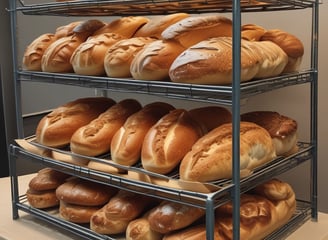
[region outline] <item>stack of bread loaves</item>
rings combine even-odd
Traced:
[[[56,189],[56,195],[60,202],[59,212],[61,217],[68,221],[78,223],[89,223],[91,218],[92,214],[99,210],[102,206],[108,202],[110,198],[116,194],[117,189],[109,186],[86,180],[78,178],[71,178],[61,185]]]
[[[56,195],[56,191],[57,187],[61,185],[70,175],[60,172],[50,168],[45,168],[38,171],[37,175],[32,178],[29,183],[29,187],[26,193],[27,199],[29,203],[32,207],[39,208],[47,208],[57,206],[59,205],[59,201]]]

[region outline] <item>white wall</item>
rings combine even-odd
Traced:
[[[327,142],[328,138],[328,125],[324,123],[328,120],[328,113],[326,105],[328,98],[326,92],[328,88],[328,83],[325,77],[328,76],[328,68],[326,62],[328,58],[328,51],[325,45],[328,41],[328,31],[325,24],[328,20],[328,4],[322,4],[320,10],[319,55],[319,103],[318,107],[319,111],[319,140],[318,145],[319,169],[318,167],[319,210],[328,212],[328,192],[326,189],[328,162],[325,158],[328,154]],[[259,109],[268,110],[274,110],[292,117],[298,121],[299,127],[299,136],[301,140],[308,140],[309,136],[309,86],[308,85],[300,85],[274,91],[248,99],[247,104],[242,107],[242,111],[255,110]],[[242,19],[243,23],[256,23],[268,29],[275,28],[280,28],[290,32],[299,37],[303,42],[305,46],[305,53],[302,68],[308,68],[310,62],[311,20],[311,9],[284,12],[279,12],[251,13],[243,14]],[[39,111],[57,106],[61,103],[79,96],[92,95],[95,91],[88,89],[76,88],[72,87],[41,84],[27,84],[23,83],[23,114]],[[42,33],[53,31],[59,25],[73,21],[72,18],[43,17],[41,22],[40,17],[26,16],[22,17],[18,27],[20,46],[20,56],[26,45],[36,37]],[[308,162],[295,170],[281,176],[290,181],[299,196],[303,196],[307,195],[308,183]],[[183,107],[190,108],[190,102],[167,100],[173,103],[178,107]],[[134,96],[142,102],[152,101],[155,97],[149,97],[145,95]],[[116,99],[131,97],[129,94],[122,95],[113,93],[109,95]],[[110,18],[104,18],[103,20],[110,20]]]

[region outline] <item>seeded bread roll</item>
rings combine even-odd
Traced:
[[[287,155],[291,153],[296,148],[297,144],[297,123],[295,120],[283,115],[279,114],[278,112],[268,111],[255,111],[251,112],[245,113],[241,115],[241,120],[255,123],[266,129],[269,133],[273,141],[273,142],[277,156],[283,155]]]
[[[184,180],[205,182],[232,177],[232,123],[226,123],[212,130],[197,141],[192,148],[185,156],[181,162],[180,167],[180,178]],[[242,176],[250,173],[254,168],[264,164],[272,160],[276,157],[274,146],[271,138],[268,132],[263,128],[256,124],[248,122],[240,122],[240,170]]]
[[[176,58],[181,53],[186,49],[175,41],[171,40],[165,41],[157,40],[146,45],[143,49],[139,51],[131,62],[130,71],[131,74],[134,79],[145,80],[169,80],[169,70],[172,63]]]
[[[149,171],[162,174],[170,173],[180,162],[185,155],[191,148],[192,146],[203,134],[202,128],[190,115],[186,110],[180,109],[175,109],[161,118],[155,125],[150,128],[146,135],[142,146],[141,157],[141,161],[144,168]]]
[[[188,48],[197,43],[204,40],[214,37],[232,37],[232,21],[228,18],[222,16],[214,15],[206,15],[204,16],[192,16],[183,19],[176,23],[171,25],[162,32],[162,38],[166,40],[175,40],[179,42],[183,47]]]
[[[50,33],[46,33],[41,35],[32,41],[26,48],[23,57],[23,64],[22,66],[24,70],[37,71],[42,71],[41,64],[41,60],[44,53],[51,43],[52,44],[55,40],[56,42],[57,38],[54,34]]]
[[[88,124],[81,127],[73,133],[70,143],[70,147],[72,152],[83,155],[88,156],[97,156],[105,153],[110,151],[111,142],[113,137],[115,134],[125,122],[128,117],[142,108],[139,102],[133,99],[125,99],[114,105],[101,114],[95,119]]]
[[[44,145],[52,147],[62,147],[68,145],[74,132],[81,127],[87,124],[94,119],[98,117],[101,113],[105,111],[111,106],[115,104],[115,101],[109,98],[99,97],[91,97],[89,98],[82,98],[69,102],[58,107],[41,119],[36,129],[36,141]]]
[[[71,64],[75,73],[83,75],[87,75],[100,76],[105,75],[104,60],[108,48],[120,40],[124,39],[124,37],[118,34],[114,33],[104,33],[95,36],[91,36],[84,42],[79,45],[72,54],[70,61]]]
[[[167,114],[175,108],[171,105],[163,102],[155,102],[146,105],[139,111],[133,114],[129,117],[121,128],[117,131],[113,137],[111,144],[111,156],[113,161],[119,164],[130,166],[136,163],[140,158],[141,154],[141,150],[144,138],[150,128],[162,117]]]
[[[131,77],[130,69],[131,63],[137,53],[142,50],[145,45],[154,41],[154,38],[144,37],[132,37],[134,38],[124,39],[111,46],[107,51],[104,58],[104,65],[105,71],[107,76],[111,77],[115,77],[122,78]]]

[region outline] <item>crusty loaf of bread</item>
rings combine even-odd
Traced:
[[[111,46],[107,51],[105,55],[104,61],[104,65],[105,71],[107,76],[112,77],[118,77],[120,78],[131,77],[130,69],[131,63],[137,53],[142,50],[145,45],[156,40],[154,38],[146,37],[134,37],[132,38],[124,39]]]
[[[182,109],[176,109],[165,115],[153,126],[149,130],[146,135],[142,146],[141,157],[142,166],[147,170],[153,172],[164,174],[168,173],[174,169],[180,162],[185,155],[191,148],[194,143],[203,135],[202,129],[198,123],[194,120],[186,110]]]
[[[70,177],[70,175],[58,171],[51,168],[44,168],[40,170],[39,170],[37,174],[29,181],[29,188],[35,190],[39,191],[50,190],[54,190],[59,186],[64,183],[66,179]]]
[[[74,34],[74,31],[73,31],[76,26],[82,23],[82,21],[73,21],[75,22],[71,22],[65,25],[60,26],[56,28],[55,33],[56,38],[66,37]]]
[[[57,197],[56,198],[56,193],[54,189],[48,190],[40,190],[40,191],[29,188],[26,192],[26,197],[28,202],[31,206],[35,208],[42,209],[58,206],[59,205],[59,201]]]
[[[105,75],[104,60],[108,48],[120,40],[124,39],[124,37],[118,34],[114,33],[103,33],[95,36],[91,36],[84,42],[79,45],[72,54],[70,61],[71,64],[75,73],[83,75],[89,75],[100,76]]]
[[[57,38],[53,33],[47,33],[41,35],[32,41],[26,48],[24,52],[22,64],[22,66],[24,70],[37,71],[42,71],[41,62],[42,57],[44,53],[49,46],[51,44],[58,39]]]
[[[95,119],[86,125],[82,126],[76,131],[74,133],[71,138],[70,145],[71,151],[75,153],[87,156],[97,156],[105,153],[110,151],[111,142],[114,135],[120,128],[125,122],[128,117],[142,108],[141,104],[137,100],[133,99],[124,99],[109,108]]]
[[[226,123],[214,129],[199,139],[193,146],[191,150],[185,156],[181,162],[180,167],[180,178],[184,180],[197,181],[203,182],[216,180],[218,179],[231,178],[232,174],[232,123]],[[270,161],[276,157],[275,151],[271,137],[265,129],[256,124],[248,122],[240,122],[240,170],[242,176],[250,173],[253,169]]]
[[[266,31],[266,29],[261,26],[254,24],[245,24],[241,26],[241,37],[244,39],[251,41],[259,41]]]
[[[148,218],[149,223],[152,230],[163,234],[187,227],[200,218],[205,215],[205,210],[200,208],[189,206],[179,203],[167,201],[164,201],[159,205],[150,210]]]
[[[252,112],[248,112],[241,115],[241,120],[244,121],[253,122],[259,125],[267,130],[272,138],[277,156],[290,154],[297,144],[298,137],[297,136],[297,122],[293,119],[289,117],[282,115],[277,112],[269,111],[254,111]]]
[[[201,41],[206,40],[213,37],[232,37],[232,23],[231,19],[218,15],[205,15],[203,16],[190,16],[179,21],[171,25],[162,32],[162,38],[166,40],[175,40],[179,42],[183,47],[188,48],[197,43]]]
[[[145,80],[169,80],[169,70],[172,63],[176,58],[181,53],[186,49],[177,42],[173,40],[169,40],[165,41],[161,40],[157,40],[148,44],[136,54],[134,58],[131,63],[130,70],[131,75],[134,79]]]
[[[141,151],[144,138],[150,128],[161,118],[175,108],[171,105],[163,102],[154,102],[144,106],[141,110],[133,114],[129,117],[121,128],[117,131],[113,137],[111,144],[111,157],[114,162],[124,165],[130,166],[134,164],[140,160],[141,155]]]
[[[36,131],[36,141],[44,145],[52,147],[61,147],[69,144],[72,136],[75,131],[81,127],[87,124],[94,119],[98,117],[101,113],[105,111],[111,106],[115,104],[115,101],[109,98],[101,97],[90,97],[86,98],[81,98],[64,104],[56,108],[51,112],[41,119],[37,126]]]
[[[240,240],[258,240],[263,239],[268,235],[287,223],[295,212],[296,204],[294,191],[288,183],[273,179],[259,186],[253,191],[241,195],[240,202]],[[230,202],[216,209],[215,225],[214,230],[214,240],[233,240],[233,234],[232,203]],[[180,231],[167,234],[164,236],[163,240],[206,240],[206,227],[205,223],[184,229]]]

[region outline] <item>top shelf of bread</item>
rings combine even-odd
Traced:
[[[44,15],[77,16],[115,16],[138,15],[157,15],[174,13],[178,12],[197,13],[220,12],[231,12],[233,9],[233,0],[49,0],[19,0],[19,6],[15,9],[26,15]],[[240,0],[241,12],[273,11],[280,10],[288,10],[310,8],[319,0]]]

